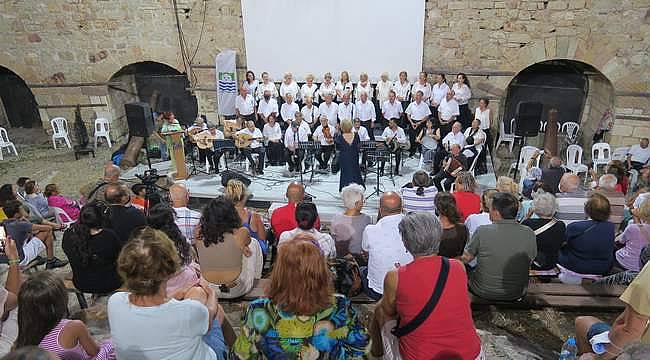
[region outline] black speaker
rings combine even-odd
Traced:
[[[514,125],[514,132],[516,136],[532,137],[537,136],[539,130],[543,109],[543,104],[539,102],[529,101],[525,102],[520,102],[517,106]]]
[[[147,137],[151,135],[154,131],[155,126],[152,112],[149,104],[142,102],[136,102],[132,103],[128,103],[124,105],[129,129],[130,136]]]
[[[246,177],[238,173],[231,170],[225,170],[221,172],[221,182],[222,186],[226,186],[229,180],[234,179],[239,180],[246,185],[247,188],[251,183],[251,180],[250,180]]]

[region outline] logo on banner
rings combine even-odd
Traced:
[[[232,72],[218,72],[218,82],[219,90],[225,93],[237,93],[237,85],[235,80],[235,74]]]

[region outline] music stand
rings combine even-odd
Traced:
[[[315,160],[315,155],[316,151],[320,150],[321,146],[320,142],[316,141],[308,141],[306,142],[298,142],[298,149],[303,151],[305,155],[305,160],[309,156],[311,156],[312,163],[311,170],[310,178],[309,182],[312,183],[314,174]],[[300,180],[303,184],[303,170],[301,166],[300,171]]]
[[[388,150],[384,149],[375,150],[374,153],[369,153],[368,158],[374,159],[376,168],[374,172],[375,172],[376,176],[376,183],[374,191],[366,197],[366,200],[375,195],[380,196],[384,192],[380,188],[380,178],[379,163],[388,161],[390,164],[391,173],[392,173],[392,169],[391,154]]]
[[[222,158],[224,159],[225,169],[229,171],[227,157],[224,153],[228,152],[232,153],[236,151],[236,148],[233,140],[231,139],[217,139],[214,143],[214,147],[215,151],[221,151],[222,153]],[[215,163],[215,167],[219,166]]]
[[[195,143],[191,143],[191,150],[190,157],[192,170],[189,174],[188,177],[195,176],[193,175],[203,174],[208,175],[208,171],[202,170],[197,166],[195,153],[195,149],[199,150],[198,146],[199,145]]]

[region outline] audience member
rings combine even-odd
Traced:
[[[258,242],[251,238],[249,230],[242,226],[241,220],[236,211],[233,202],[226,198],[221,196],[212,200],[203,210],[195,245],[197,250],[202,275],[218,293],[221,298],[234,298],[242,296],[249,292],[254,287],[254,280],[261,277],[263,262],[262,252]]]
[[[135,184],[130,188],[133,195],[131,198],[131,205],[146,214],[149,208],[149,202],[146,197],[146,185],[142,184]]]
[[[583,211],[590,219],[570,223],[566,229],[566,236],[567,244],[560,250],[558,262],[562,267],[579,274],[600,275],[606,275],[610,270],[614,262],[614,238],[615,232],[614,225],[608,221],[611,212],[609,202],[605,196],[596,193],[589,196],[588,201],[584,204]]]
[[[476,258],[477,266],[470,275],[469,288],[473,294],[485,299],[503,301],[510,301],[519,299],[526,294],[528,283],[528,272],[530,265],[537,254],[535,235],[530,228],[516,223],[515,218],[518,208],[518,201],[512,194],[499,192],[494,194],[490,210],[490,218],[493,224],[481,226],[476,230],[466,248],[463,258],[464,263],[468,263]]]
[[[607,286],[614,285],[618,285],[629,286],[634,280],[638,275],[640,271],[636,270],[627,270],[623,271],[620,271],[611,275],[606,276],[596,280],[592,283],[595,285],[603,285]],[[642,269],[650,260],[650,246],[646,246],[641,252],[639,259],[639,268]]]
[[[372,354],[377,357],[381,356],[381,346],[387,347],[390,339],[397,335],[399,344],[399,355],[404,359],[481,359],[481,343],[474,326],[468,293],[466,287],[467,277],[463,264],[459,261],[443,257],[438,252],[443,231],[441,225],[433,215],[425,213],[406,214],[399,224],[399,232],[405,247],[415,258],[411,263],[392,269],[386,274],[384,282],[384,294],[375,309],[375,315],[371,323],[372,345]],[[433,296],[431,294],[440,290],[441,294],[437,302],[421,322],[417,320],[419,314]],[[419,325],[409,332],[404,328],[415,321]],[[391,335],[392,328],[396,328],[395,332]],[[393,319],[399,318],[399,323]],[[442,283],[442,288],[437,287]]]
[[[19,177],[16,182],[16,193],[22,198],[26,197],[25,196],[25,193],[24,186],[26,182],[30,180],[30,178],[28,177]]]
[[[25,219],[34,224],[47,226],[52,230],[61,230],[65,228],[65,226],[46,220],[34,206],[25,201],[23,197],[18,195],[16,185],[8,184],[0,186],[0,206],[3,207],[9,201],[18,201],[23,209]],[[0,219],[4,220],[9,216],[0,211]]]
[[[440,191],[444,191],[444,187],[450,187],[452,183],[460,172],[467,169],[467,161],[465,156],[461,152],[461,146],[455,143],[451,145],[451,152],[443,161],[440,171],[434,176],[432,180],[439,192]]]
[[[552,189],[552,193],[554,194],[558,193],[560,181],[566,171],[560,158],[556,156],[550,158],[548,163],[548,167],[542,168],[542,173],[541,180],[548,185]],[[532,156],[527,166],[528,170],[533,167],[537,160],[540,155],[546,154],[543,152],[541,153],[537,150]]]
[[[78,221],[71,226],[63,235],[62,247],[71,265],[75,288],[85,293],[98,294],[107,294],[116,290],[121,286],[122,282],[117,272],[116,264],[122,245],[117,235],[113,230],[105,228],[110,218],[110,209],[105,203],[98,201],[91,201],[82,208]]]
[[[343,214],[338,214],[333,217],[330,227],[332,236],[336,247],[336,253],[338,257],[342,257],[349,253],[358,258],[362,252],[362,238],[363,232],[367,225],[371,224],[372,220],[368,215],[361,212],[364,205],[364,194],[365,190],[361,185],[355,184],[350,184],[342,189],[341,196],[342,202],[346,209]]]
[[[403,218],[401,197],[396,192],[384,192],[380,199],[378,219],[376,224],[367,226],[363,232],[362,247],[363,251],[368,254],[368,266],[361,268],[361,275],[365,294],[375,300],[380,299],[383,293],[383,284],[386,273],[397,266],[410,263],[413,259],[412,255],[406,250],[399,234],[398,225]]]
[[[640,139],[639,144],[632,145],[629,149],[627,153],[626,160],[628,169],[635,169],[639,172],[647,163],[650,158],[650,154],[649,139],[644,137]]]
[[[19,264],[20,260],[15,241],[9,237],[1,239],[5,254],[7,258],[8,268],[4,287],[0,287],[0,357],[10,352],[18,334],[17,311],[17,293],[18,295],[21,279]]]
[[[461,221],[461,215],[458,209],[456,200],[452,194],[445,192],[439,192],[435,198],[435,202],[436,212],[441,223],[443,232],[440,241],[440,246],[438,251],[438,255],[450,258],[455,258],[459,259],[463,254],[464,249],[468,239],[468,232],[466,227]]]
[[[297,205],[295,213],[295,219],[298,226],[294,229],[283,233],[280,237],[278,243],[279,244],[289,241],[299,235],[305,235],[313,238],[313,239],[319,247],[326,258],[335,258],[337,254],[336,250],[336,246],[333,239],[329,234],[320,232],[313,227],[318,216],[316,206],[312,203],[303,202]]]
[[[615,257],[618,264],[626,270],[640,271],[639,257],[642,250],[650,245],[650,201],[643,201],[639,208],[634,210],[634,223],[627,226],[622,234],[615,239],[616,243],[624,246],[616,252]]]
[[[480,226],[492,224],[489,214],[489,210],[491,206],[492,199],[494,194],[498,192],[496,189],[485,189],[481,195],[481,212],[477,214],[472,214],[467,217],[464,223],[468,231],[469,238],[471,238],[474,233]]]
[[[107,163],[104,168],[104,174],[101,180],[85,185],[80,188],[81,200],[82,204],[94,200],[99,200],[106,201],[105,194],[108,185],[115,184],[124,184],[119,179],[121,172],[120,168],[112,163]]]
[[[612,160],[607,164],[606,171],[607,174],[612,174],[616,176],[618,182],[616,187],[616,191],[619,191],[626,195],[627,195],[628,189],[630,182],[627,169],[622,161],[618,160]]]
[[[620,225],[623,221],[626,203],[625,195],[621,192],[616,190],[617,180],[615,175],[611,174],[603,174],[598,180],[597,186],[594,192],[599,193],[606,197],[610,201],[611,213],[609,221],[615,224],[615,229],[619,229]]]
[[[467,171],[460,171],[456,177],[455,184],[455,188],[452,194],[455,199],[460,216],[460,221],[464,222],[468,215],[481,213],[481,200],[479,195],[475,193],[477,186],[475,179],[471,172]]]
[[[502,193],[508,193],[514,196],[518,200],[520,199],[519,186],[513,179],[507,176],[499,176],[497,179],[496,190]]]
[[[566,228],[563,222],[556,220],[554,216],[557,210],[557,202],[555,196],[542,190],[538,190],[533,196],[533,204],[531,209],[537,216],[537,218],[526,217],[522,222],[522,224],[532,229],[535,233],[537,245],[537,255],[534,260],[531,267],[536,270],[551,270],[557,265],[559,250],[566,240]]]
[[[401,188],[401,195],[403,203],[403,212],[428,212],[434,214],[435,210],[434,200],[438,191],[436,187],[432,186],[430,178],[426,171],[422,170],[418,170],[413,174],[412,181]]]
[[[224,196],[228,199],[232,201],[239,216],[243,227],[247,228],[251,237],[258,241],[264,255],[268,253],[268,244],[266,240],[266,230],[259,214],[252,211],[246,208],[246,203],[251,195],[244,183],[236,179],[231,179],[228,182],[224,190]]]
[[[288,201],[287,205],[278,208],[274,210],[271,216],[271,226],[276,239],[280,238],[283,232],[291,230],[297,227],[295,216],[296,205],[305,200],[305,190],[303,185],[298,182],[291,182],[287,187],[286,193],[285,195]],[[317,218],[314,228],[320,231],[320,219]]]
[[[537,183],[541,181],[542,175],[542,170],[538,167],[532,167],[526,170],[525,176],[522,182],[522,191],[521,191],[524,201],[532,199],[532,194],[533,188]],[[554,194],[558,191],[554,191],[553,194]],[[523,176],[525,174],[520,174]]]
[[[539,217],[535,212],[531,210],[533,205],[533,199],[523,199],[520,204],[520,208],[517,217],[517,221],[522,222],[525,218],[529,218],[534,219]],[[547,193],[554,193],[548,185],[541,181],[537,181],[533,186],[531,190],[531,195],[541,190]]]
[[[29,180],[25,183],[24,188],[25,194],[24,198],[26,202],[32,205],[39,213],[43,218],[53,217],[54,215],[53,211],[49,207],[48,202],[46,198],[43,194],[37,182],[33,180]]]
[[[48,206],[61,208],[65,212],[69,219],[75,221],[79,216],[80,210],[80,206],[78,202],[67,198],[61,195],[57,185],[55,184],[48,184],[45,188],[44,194],[47,199]]]
[[[122,246],[127,243],[133,231],[137,228],[146,225],[146,218],[144,214],[136,208],[130,205],[130,197],[128,188],[122,184],[110,184],[105,187],[105,200],[110,206],[110,219],[108,228],[114,230],[118,237]]]
[[[169,188],[169,191],[172,205],[176,215],[175,220],[176,224],[190,244],[195,244],[195,232],[199,224],[201,216],[200,212],[188,208],[189,198],[189,193],[184,184],[176,183]]]
[[[577,175],[572,173],[567,173],[562,176],[559,185],[559,191],[556,195],[558,206],[558,211],[556,215],[557,219],[563,221],[567,226],[573,222],[586,219],[585,218],[584,206],[589,194],[580,187],[581,180]]]
[[[68,299],[68,294],[62,280],[56,275],[50,272],[39,272],[32,275],[22,284],[18,293],[18,334],[13,348],[21,348],[27,346],[38,346],[57,355],[63,359],[77,359],[81,360],[92,359],[115,359],[114,345],[109,341],[99,344],[94,340],[85,324],[79,320],[69,320]]]
[[[279,246],[277,261],[273,269],[265,297],[250,302],[242,322],[240,333],[233,347],[233,353],[240,359],[262,358],[267,359],[327,358],[344,359],[361,359],[367,357],[369,338],[359,315],[345,296],[334,293],[331,274],[326,261],[321,252],[315,244],[309,241],[293,240]]]
[[[14,350],[9,353],[2,358],[2,360],[61,360],[61,358],[55,354],[49,351],[43,349],[37,346],[26,346]]]

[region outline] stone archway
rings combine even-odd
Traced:
[[[42,127],[41,119],[38,109],[38,105],[32,92],[22,78],[8,68],[0,66],[0,126],[5,127],[22,127],[27,128],[38,127]]]

